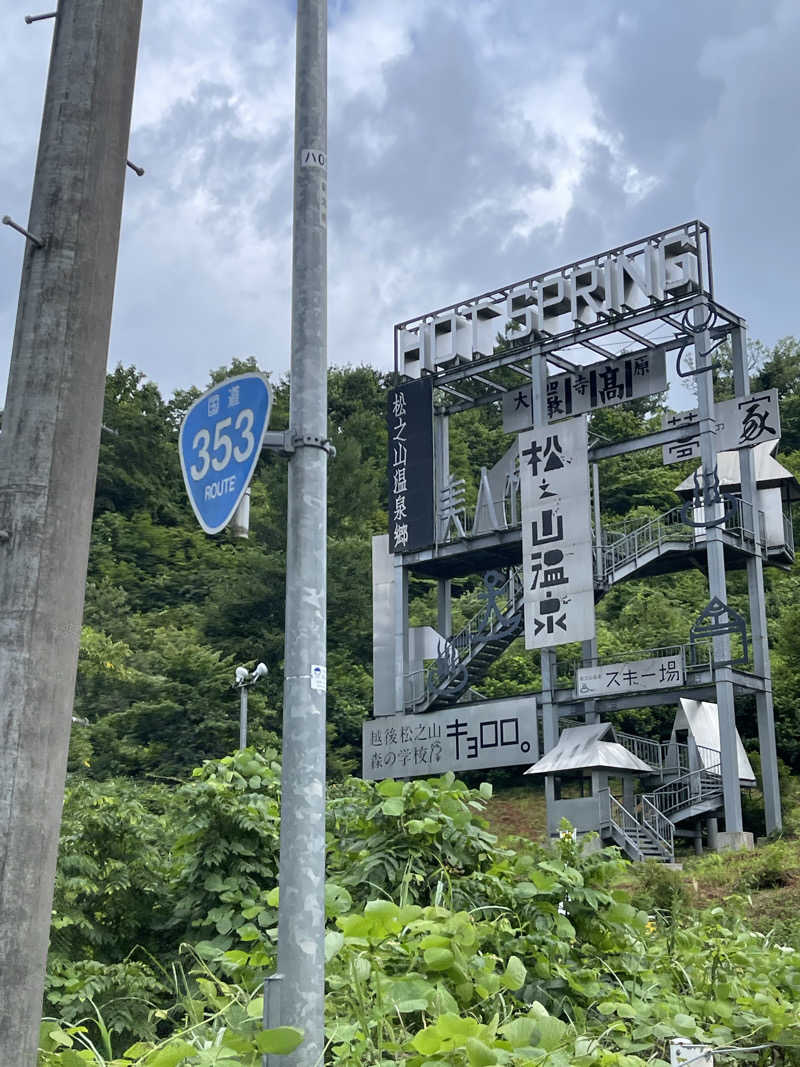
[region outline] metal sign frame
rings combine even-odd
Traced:
[[[532,381],[528,356],[540,351],[555,369],[577,371],[599,356],[606,360],[618,359],[622,350],[681,349],[693,343],[694,331],[690,311],[701,302],[714,308],[715,319],[725,331],[742,320],[715,302],[709,226],[695,219],[542,274],[534,275],[395,324],[395,371],[397,380],[431,373],[446,396],[438,405],[440,410],[454,413],[498,400],[510,386],[508,368],[517,373],[522,383]],[[592,271],[614,273],[639,270],[645,285],[645,260],[679,237],[691,247],[697,266],[688,282],[674,291],[659,289],[628,305],[614,283],[608,285],[604,308],[598,308],[593,320],[579,315],[568,330],[539,329],[531,308],[548,286],[578,286]],[[404,353],[418,343],[419,355],[417,372],[407,376]],[[506,342],[499,351],[482,339],[476,323],[490,321],[490,327],[480,329],[493,340],[506,331]],[[437,352],[444,338],[445,352]],[[647,335],[639,331],[647,325]]]

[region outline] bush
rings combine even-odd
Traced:
[[[644,863],[632,865],[631,872],[635,881],[634,902],[636,906],[651,913],[655,911],[672,914],[688,903],[689,896],[685,878],[679,870],[668,867],[654,860],[648,860]]]

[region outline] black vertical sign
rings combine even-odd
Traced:
[[[388,459],[390,552],[398,553],[413,552],[433,544],[434,537],[433,444],[433,379],[425,377],[399,386],[388,394]]]

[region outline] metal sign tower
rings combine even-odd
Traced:
[[[395,329],[396,386],[389,398],[389,534],[373,544],[375,715],[364,725],[364,775],[373,779],[528,763],[544,775],[552,831],[564,813],[582,829],[597,829],[640,856],[638,843],[657,823],[662,840],[691,830],[698,841],[703,819],[716,842],[741,843],[740,782],[748,780],[735,724],[735,697],[751,694],[757,706],[768,833],[781,825],[762,569],[765,564],[788,565],[795,555],[786,503],[800,488],[770,455],[780,434],[775,395],[750,396],[744,321],[714,298],[709,227],[695,220],[557,269],[507,285],[401,323]],[[615,582],[690,567],[698,561],[708,574],[709,605],[680,644],[663,648],[662,636],[618,665],[605,665],[597,656],[593,605]],[[697,455],[701,466],[675,512],[625,534],[603,530],[598,511],[597,469],[608,458],[659,445],[667,463]],[[586,421],[592,412],[665,391],[669,359],[680,377],[697,381],[698,410],[667,419],[663,430],[617,444],[588,443]],[[465,487],[449,471],[449,419],[490,404],[501,410],[509,448],[493,467],[482,470],[474,509],[465,508]],[[715,748],[707,743],[708,714],[688,705],[688,741],[674,737],[668,758],[654,741],[606,737],[602,716],[629,707],[679,703],[680,699],[713,708]],[[521,636],[540,655],[542,690],[526,696],[484,700],[480,680],[511,642]],[[483,609],[458,633],[452,632],[451,581],[483,573]],[[408,582],[411,575],[435,580],[438,592],[437,626],[408,626]],[[715,350],[726,339],[731,342],[736,394],[734,400],[715,403],[711,372]],[[560,765],[564,719],[590,726],[582,767]],[[749,622],[727,606],[726,572],[742,567],[748,575]],[[561,776],[569,771],[592,776],[583,808],[561,798]],[[581,642],[582,660],[566,673],[556,651],[569,642]],[[624,795],[615,798],[609,779],[625,779]],[[716,817],[724,815],[726,839],[715,832]],[[635,771],[644,792],[637,797],[630,791]],[[593,509],[589,469],[595,473]]]

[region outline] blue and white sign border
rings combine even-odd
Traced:
[[[219,533],[229,524],[249,487],[263,444],[268,425],[272,399],[270,383],[267,376],[255,370],[244,374],[233,376],[215,385],[197,398],[187,411],[181,424],[179,435],[179,455],[184,482],[193,511],[202,529],[209,534]],[[224,520],[216,525],[210,525],[199,510],[190,487],[191,480],[184,453],[184,432],[192,413],[200,406],[207,403],[214,394],[221,394],[242,381],[258,379],[265,385],[267,402],[266,412],[260,432],[254,436],[254,447],[250,457],[250,470],[235,498],[235,502],[230,505]]]

